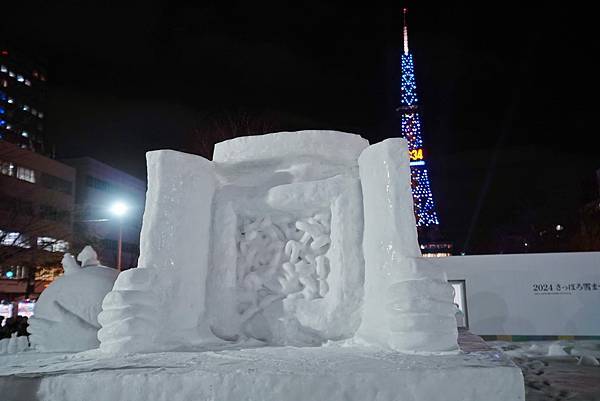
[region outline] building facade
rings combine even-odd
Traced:
[[[0,47],[0,139],[16,144],[20,147],[40,153],[47,153],[44,135],[44,131],[46,84],[46,73],[42,67],[9,49]]]
[[[3,298],[28,295],[35,296],[60,272],[60,262],[63,252],[67,251],[72,240],[72,227],[75,193],[75,172],[74,168],[5,140],[0,140],[0,275],[0,294]],[[39,284],[36,288],[36,278]]]
[[[99,258],[102,263],[109,266],[117,267],[119,240],[121,236],[121,270],[136,266],[139,253],[139,238],[145,199],[146,186],[145,182],[97,160],[87,157],[63,160],[77,171],[77,188],[75,193],[76,215],[74,222],[74,230],[78,241],[82,245],[87,243],[92,244],[99,254]],[[125,205],[127,209],[122,217],[116,216],[111,208],[117,203]]]

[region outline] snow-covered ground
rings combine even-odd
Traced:
[[[201,399],[241,401],[245,400],[278,401],[394,400],[459,401],[523,401],[523,384],[520,371],[505,355],[495,350],[485,350],[434,356],[410,355],[357,345],[335,344],[322,347],[268,347],[203,351],[172,352],[108,356],[96,350],[73,354],[27,352],[0,356],[0,400],[5,401],[20,400],[68,401],[73,400],[161,400],[178,401]]]
[[[515,342],[493,341],[487,343],[496,349],[501,350],[512,359],[522,369],[525,381],[526,401],[556,401],[560,400],[583,401],[600,400],[600,340],[564,340],[562,341],[537,341]]]

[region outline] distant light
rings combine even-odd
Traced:
[[[12,278],[14,276],[14,272],[10,271],[9,271],[5,273],[5,276],[8,278]]]
[[[120,217],[124,216],[127,212],[128,211],[128,207],[125,203],[118,201],[120,202],[115,202],[110,208],[110,212],[115,215],[115,216]]]
[[[564,227],[562,225],[558,224],[556,227],[556,231],[560,231],[564,230]]]
[[[527,247],[528,245],[527,241],[526,243],[525,241],[524,246]]]

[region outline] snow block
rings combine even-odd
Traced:
[[[364,214],[364,226],[363,249],[365,261],[365,295],[361,324],[357,335],[366,341],[404,352],[441,352],[457,350],[457,331],[453,305],[453,289],[447,282],[442,272],[431,269],[420,268],[415,258],[420,256],[412,198],[408,147],[406,139],[386,139],[365,149],[359,157],[359,170],[362,187]]]
[[[98,319],[102,326],[98,334],[101,350],[112,353],[127,352],[139,352],[162,349],[171,349],[194,342],[215,341],[208,327],[205,315],[206,278],[208,267],[212,205],[216,182],[213,163],[201,157],[169,150],[148,152],[148,188],[140,242],[140,256],[137,268],[128,270],[120,274],[111,293],[106,296],[103,302],[103,309]]]
[[[214,150],[213,161],[218,163],[227,162],[241,162],[307,156],[318,157],[330,160],[346,160],[356,161],[362,150],[368,146],[368,141],[357,135],[336,131],[307,130],[295,132],[283,132],[257,136],[239,137],[216,144]]]
[[[215,198],[212,231],[212,255],[207,288],[211,329],[220,338],[230,340],[257,339],[272,345],[319,345],[329,340],[349,338],[353,336],[360,322],[360,309],[364,276],[364,262],[362,256],[362,197],[358,172],[358,155],[369,144],[358,135],[329,131],[301,131],[280,133],[232,139],[216,145],[214,157],[219,184]]]

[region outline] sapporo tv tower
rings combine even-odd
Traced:
[[[403,53],[401,57],[401,103],[397,110],[401,115],[402,134],[407,140],[409,148],[414,208],[420,244],[424,256],[446,256],[450,254],[451,244],[439,242],[439,222],[430,185],[429,177],[421,132],[421,126],[414,70],[413,57],[408,48],[407,8],[403,8]]]

